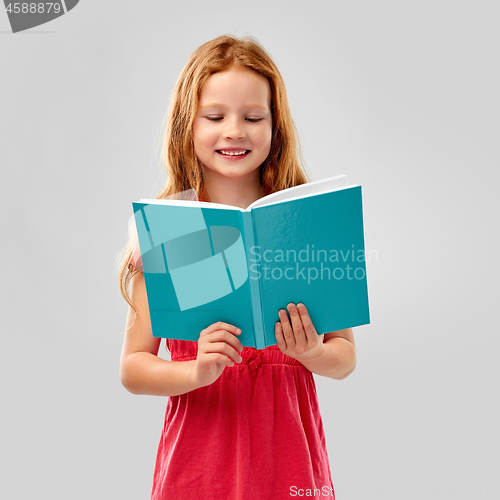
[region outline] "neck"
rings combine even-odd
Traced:
[[[233,178],[235,177],[226,177],[205,169],[205,185],[209,195],[211,202],[233,206],[245,209],[254,202],[264,196],[265,188],[260,184],[259,177],[259,170],[252,172],[252,176]]]

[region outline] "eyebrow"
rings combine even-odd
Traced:
[[[200,111],[201,109],[210,108],[221,108],[227,107],[223,104],[216,103],[213,103],[205,105],[199,107]],[[252,104],[254,105],[244,106],[245,109],[261,109],[266,111],[270,109],[269,107],[260,105],[261,104]]]

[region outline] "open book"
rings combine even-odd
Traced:
[[[279,320],[278,311],[291,302],[305,304],[318,334],[325,333],[370,323],[366,275],[361,186],[348,186],[346,176],[338,176],[290,188],[261,198],[245,209],[220,204],[186,200],[142,200],[133,204],[134,213],[146,285],[153,336],[197,341],[201,331],[219,320],[239,327],[243,331],[238,337],[243,345],[260,349],[275,344],[275,323]]]

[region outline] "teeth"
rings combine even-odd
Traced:
[[[231,151],[219,150],[222,154],[231,156],[242,155],[246,153],[247,151],[248,150],[238,151],[239,152]]]

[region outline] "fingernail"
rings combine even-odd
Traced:
[[[237,328],[236,332],[239,334],[241,333],[241,329]]]
[[[242,358],[243,357],[239,356],[239,361],[237,362],[241,363],[242,362]]]

